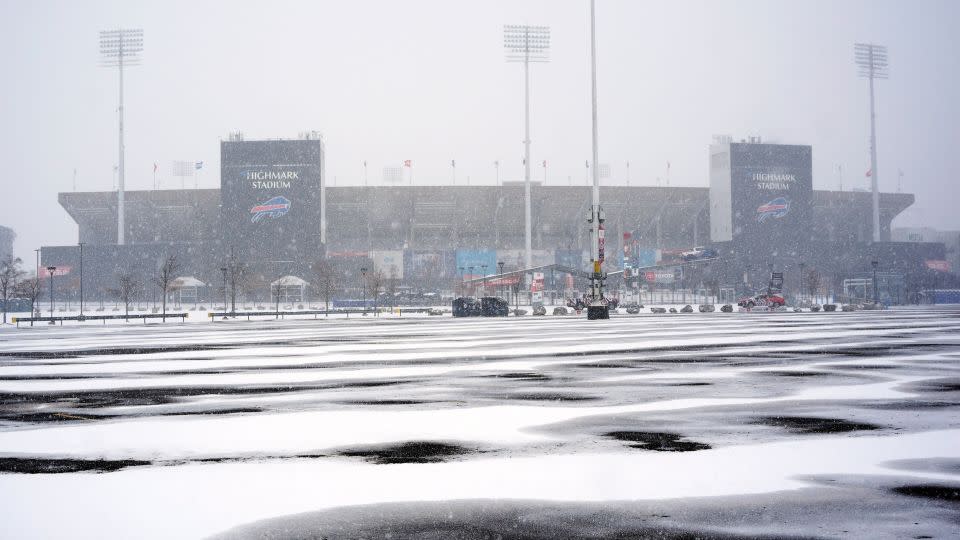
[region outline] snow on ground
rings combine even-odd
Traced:
[[[644,499],[684,506],[699,497],[757,497],[756,503],[739,501],[745,515],[755,515],[764,499],[799,493],[826,493],[822,478],[846,478],[850,506],[868,490],[889,504],[920,504],[881,482],[850,487],[851,476],[960,487],[960,308],[931,308],[845,313],[713,313],[618,316],[603,322],[574,317],[466,319],[428,317],[231,321],[194,323],[39,326],[0,329],[0,497],[4,538],[203,537],[267,518],[363,504],[490,499],[623,504]],[[924,514],[923,531],[943,536],[960,517],[955,501],[942,514]],[[795,517],[782,532],[819,535],[816,512]],[[738,529],[716,522],[714,532],[745,534],[743,515]],[[887,522],[875,536],[898,536],[903,532]],[[905,462],[953,464],[945,467],[894,467]]]

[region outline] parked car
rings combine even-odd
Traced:
[[[738,306],[747,308],[751,308],[759,306],[765,306],[773,308],[781,307],[785,305],[785,300],[783,296],[779,294],[769,294],[764,293],[749,297],[742,298],[738,302]]]

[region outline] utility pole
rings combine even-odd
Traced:
[[[870,107],[870,133],[871,181],[873,212],[873,242],[881,242],[879,208],[878,171],[877,156],[876,123],[874,87],[874,79],[888,79],[888,60],[886,47],[881,45],[858,43],[855,46],[855,61],[859,69],[859,76],[869,80]]]
[[[592,272],[590,277],[592,298],[588,306],[588,319],[609,319],[609,307],[604,297],[603,291],[605,276],[601,267],[604,257],[604,214],[600,205],[599,192],[597,88],[596,75],[595,1],[591,0],[590,7],[591,67],[592,141],[592,180],[593,178],[591,211],[588,221],[591,225],[591,252]]]
[[[102,65],[106,67],[117,67],[119,75],[119,104],[118,111],[119,121],[118,202],[117,210],[118,214],[118,224],[117,243],[122,246],[125,242],[125,156],[124,133],[123,76],[125,66],[132,66],[139,65],[139,54],[143,49],[143,29],[128,30],[124,29],[113,30],[100,32],[100,49],[102,57]]]

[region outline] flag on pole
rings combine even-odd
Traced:
[[[198,170],[202,169],[203,165],[203,163],[202,161],[199,161],[195,162],[195,169]]]
[[[412,160],[406,159],[408,160],[404,160],[403,165],[405,167],[412,167]]]
[[[153,165],[153,171],[155,174],[158,170],[158,164],[155,162]]]
[[[872,175],[872,168],[870,169],[868,169],[865,174],[866,177],[871,177]]]
[[[542,161],[542,165],[545,169],[547,167],[547,163],[546,160],[544,160]]]

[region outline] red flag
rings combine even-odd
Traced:
[[[866,177],[871,177],[872,175],[872,168],[870,169],[868,169],[865,174]]]
[[[412,167],[412,161],[408,159],[409,160],[404,160],[404,167]]]

